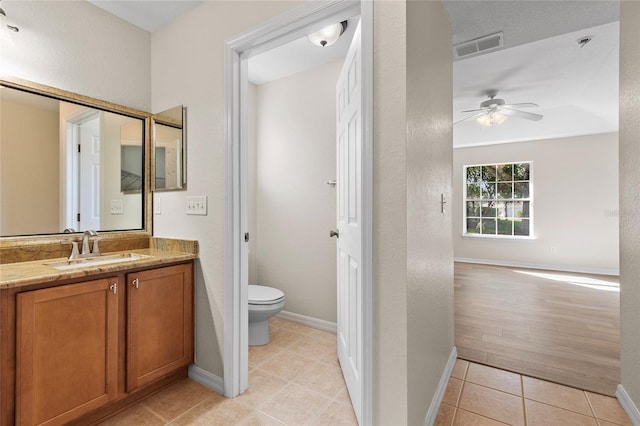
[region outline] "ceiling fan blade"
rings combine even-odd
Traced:
[[[461,113],[478,112],[483,112],[483,113],[487,111],[487,109],[485,108],[480,108],[482,109],[477,109],[461,111]]]
[[[501,106],[504,107],[517,107],[522,108],[539,107],[539,105],[534,103],[528,102],[527,103],[523,103],[507,104]]]
[[[503,107],[499,109],[504,115],[521,118],[533,121],[538,121],[542,119],[544,115],[521,111]]]
[[[454,125],[467,120],[481,116],[485,114],[486,113],[482,110],[479,110],[483,112],[481,112],[471,115],[455,122],[452,124]]]

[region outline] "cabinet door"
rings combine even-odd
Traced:
[[[16,425],[55,425],[62,424],[106,403],[117,396],[118,313],[117,278],[90,281],[17,294],[16,375]]]
[[[127,274],[128,290],[128,309],[127,328],[128,334],[127,357],[127,390],[131,391],[164,375],[193,362],[193,273],[192,264],[186,264]]]

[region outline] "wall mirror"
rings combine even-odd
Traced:
[[[0,236],[5,237],[81,232],[88,229],[99,231],[145,231],[150,229],[147,213],[147,199],[146,156],[148,119],[150,114],[86,97],[31,83],[0,80]]]
[[[152,139],[153,143],[152,158],[154,173],[153,190],[158,191],[180,190],[186,188],[186,131],[185,115],[186,109],[180,105],[152,116]]]

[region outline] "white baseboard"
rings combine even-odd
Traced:
[[[441,377],[437,388],[426,416],[424,424],[426,426],[434,426],[440,407],[441,403],[449,381],[449,379],[454,368],[457,357],[457,350],[454,345],[444,370]]]
[[[603,275],[619,276],[619,269],[591,268],[571,266],[562,265],[560,266],[556,265],[534,264],[518,262],[482,259],[464,258],[454,257],[454,262],[469,263],[522,268],[549,270],[557,271]]]
[[[191,365],[188,370],[188,374],[189,378],[219,393],[224,395],[224,383],[223,379],[195,365]]]
[[[333,333],[337,333],[337,324],[335,323],[303,315],[285,311],[281,311],[276,317],[286,320],[299,323],[310,327]]]
[[[618,384],[616,392],[616,397],[620,403],[626,413],[630,419],[633,425],[640,425],[640,411],[631,399],[621,384]]]

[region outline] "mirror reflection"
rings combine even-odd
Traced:
[[[102,231],[143,229],[143,192],[145,123],[144,119],[106,111],[2,86],[0,92],[0,236],[11,236],[61,233],[66,230],[81,231],[88,229]]]
[[[185,160],[184,153],[185,149],[184,126],[184,107],[180,105],[163,112],[153,115],[152,119],[153,127],[154,158],[153,160],[155,172],[154,189],[161,191],[183,189],[186,183]]]

